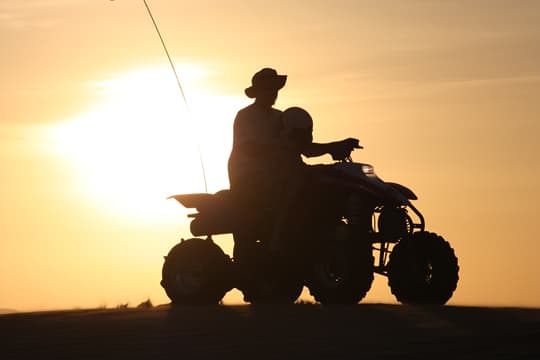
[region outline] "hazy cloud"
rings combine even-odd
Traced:
[[[20,29],[33,28],[41,28],[53,26],[55,22],[50,16],[46,21],[41,16],[45,11],[49,11],[52,9],[67,6],[71,7],[91,2],[88,0],[28,0],[26,1],[17,1],[1,3],[0,6],[0,28]]]
[[[387,55],[382,68],[377,71],[382,79],[424,82],[442,82],[507,79],[512,78],[520,79],[540,76],[540,37],[522,38],[503,38],[485,41],[465,43],[459,46],[449,47],[434,47],[430,49],[411,51],[400,51]]]

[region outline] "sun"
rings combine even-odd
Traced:
[[[84,193],[101,208],[118,216],[135,218],[146,221],[156,221],[170,213],[171,200],[167,201],[166,197],[173,194],[206,191],[202,168],[206,174],[208,192],[214,192],[228,187],[226,164],[232,137],[232,123],[236,111],[244,105],[244,98],[212,93],[202,80],[209,75],[202,68],[191,65],[178,67],[188,105],[184,102],[170,69],[156,68],[133,70],[110,79],[89,84],[103,95],[104,102],[97,105],[90,111],[57,124],[48,131],[53,140],[56,152],[68,161]],[[176,207],[175,216],[179,215]]]

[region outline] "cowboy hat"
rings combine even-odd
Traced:
[[[269,68],[263,68],[263,69],[254,74],[251,81],[252,85],[245,89],[245,94],[250,98],[256,98],[259,90],[278,90],[282,88],[285,84],[287,79],[287,75],[278,75],[275,69]]]

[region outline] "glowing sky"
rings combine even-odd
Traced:
[[[210,192],[227,187],[226,165],[235,111],[250,102],[242,95],[254,71],[269,65],[290,76],[275,106],[282,109],[294,105],[305,107],[315,118],[315,139],[325,141],[351,136],[359,137],[365,149],[354,154],[355,160],[372,163],[381,178],[409,185],[420,197],[417,204],[427,218],[427,228],[443,235],[454,247],[461,263],[460,282],[450,304],[540,306],[538,219],[540,160],[540,3],[536,1],[225,1],[149,0],[180,73],[192,113],[188,117],[174,79],[142,1],[54,0],[0,1],[0,195],[0,307],[22,310],[106,306],[150,300],[157,304],[168,301],[159,285],[162,257],[181,237],[189,237],[187,211],[164,197],[173,193],[203,191],[197,148],[201,147],[208,173]],[[384,279],[378,276],[365,302],[394,302]],[[216,241],[230,252],[231,242],[227,235]],[[230,294],[227,301],[238,302],[238,294]]]

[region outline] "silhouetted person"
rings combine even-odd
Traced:
[[[252,86],[245,89],[245,94],[250,98],[256,99],[252,104],[240,110],[235,118],[233,128],[233,144],[228,166],[231,190],[245,192],[243,198],[249,198],[247,192],[265,193],[272,188],[273,176],[279,166],[280,154],[281,111],[273,108],[279,91],[285,84],[287,75],[278,75],[274,69],[264,68],[252,77]]]
[[[253,75],[250,87],[245,89],[245,94],[250,98],[255,99],[253,103],[239,111],[234,121],[233,132],[233,145],[228,165],[230,185],[233,195],[245,206],[251,206],[253,212],[260,212],[265,209],[271,209],[276,207],[276,200],[288,182],[291,176],[295,176],[296,171],[304,165],[300,154],[310,157],[322,155],[328,153],[335,159],[347,157],[358,144],[358,139],[349,139],[325,144],[313,143],[310,130],[308,139],[303,139],[301,146],[291,148],[291,142],[281,136],[284,130],[282,115],[282,111],[273,108],[278,95],[278,91],[286,84],[287,75],[279,75],[276,70],[269,68],[264,68]],[[235,240],[234,259],[242,258],[250,252],[255,240],[249,232],[241,229],[234,234]]]
[[[325,196],[338,198],[341,196],[335,196],[331,186],[323,180],[333,168],[322,165],[309,166],[303,162],[302,155],[309,157],[319,156],[327,153],[331,154],[334,160],[343,160],[349,157],[354,148],[360,148],[358,139],[350,138],[341,141],[329,143],[313,143],[313,121],[311,115],[303,109],[298,107],[292,107],[285,110],[282,115],[282,141],[287,154],[283,160],[284,165],[283,178],[284,185],[279,198],[279,204],[274,223],[273,235],[269,243],[269,247],[273,253],[283,251],[283,244],[295,239],[297,243],[307,236],[310,231],[319,231],[312,226],[315,219],[326,211],[319,204],[328,202],[321,199]]]

